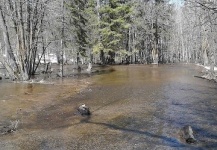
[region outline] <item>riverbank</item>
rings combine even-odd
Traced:
[[[80,64],[80,69],[77,68],[77,65],[71,65],[73,64],[68,65],[68,64],[63,66],[63,78],[85,78],[91,76],[91,75],[100,74],[104,73],[108,71],[106,65],[101,65],[93,64],[91,70],[88,70],[88,65],[85,64],[81,65]],[[58,80],[62,78],[61,76],[61,72],[60,72],[62,68],[60,65],[53,63],[55,64],[50,64],[49,68],[50,69],[46,70],[46,64],[44,64],[40,65],[38,70],[35,74],[28,82],[40,83],[40,80],[43,84],[43,80],[44,80],[52,82],[54,80]],[[0,77],[2,77],[2,80],[9,81],[10,83],[10,79],[9,76],[4,68],[1,68],[0,73]],[[14,82],[18,82],[20,81],[16,81]]]
[[[196,77],[209,80],[212,81],[217,82],[217,66],[216,68],[215,66],[213,71],[210,70],[211,67],[209,66],[205,66],[200,64],[196,64],[196,65],[201,67],[204,69],[201,71],[201,75],[199,76],[194,76]]]

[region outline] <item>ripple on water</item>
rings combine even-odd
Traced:
[[[161,65],[157,66],[139,65],[128,65],[126,66],[112,66],[113,70],[89,76],[88,79],[83,78],[71,79],[69,78],[64,81],[59,81],[53,85],[37,85],[19,84],[9,83],[0,85],[0,93],[2,96],[0,99],[0,120],[15,118],[19,115],[21,122],[20,130],[10,135],[0,136],[0,146],[4,149],[10,150],[15,149],[20,149],[24,150],[31,149],[113,149],[161,149],[217,149],[217,121],[215,116],[217,115],[217,103],[216,84],[192,77],[196,72],[194,66],[182,65]],[[180,138],[180,130],[186,125],[191,125],[195,133],[195,137],[200,143],[192,146],[187,144]],[[92,112],[91,118],[86,118],[78,115],[74,115],[75,109],[82,103],[87,104]],[[22,111],[17,114],[17,108],[22,108]]]

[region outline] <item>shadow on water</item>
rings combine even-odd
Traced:
[[[143,136],[147,138],[142,142],[152,143],[149,145],[157,145],[166,146],[174,148],[193,149],[217,149],[216,118],[216,108],[212,106],[213,101],[216,97],[215,91],[217,87],[208,86],[202,82],[198,82],[202,85],[199,86],[189,80],[193,80],[188,76],[186,78],[186,74],[190,74],[189,72],[179,75],[178,82],[175,80],[168,81],[167,74],[160,70],[162,68],[158,68],[153,68],[156,69],[145,74],[149,77],[150,73],[154,78],[148,82],[156,86],[154,83],[156,82],[158,86],[162,86],[161,92],[159,89],[155,88],[157,94],[153,96],[154,103],[157,107],[158,112],[155,112],[154,115],[157,119],[156,120],[156,126],[160,126],[155,130],[159,130],[159,128],[163,128],[164,131],[163,133],[155,133],[151,127],[147,125],[147,130],[143,128],[140,128],[140,126],[145,126],[145,121],[139,121],[135,119],[129,121],[133,127],[124,124],[129,122],[128,121],[122,120],[118,122],[103,122],[94,120],[89,117],[85,117],[78,119],[79,121],[75,123],[67,123],[62,120],[55,120],[58,121],[62,121],[66,124],[63,126],[56,126],[57,128],[61,127],[78,126],[81,124],[87,124],[87,127],[92,127],[88,125],[95,125],[108,128],[114,130],[120,131],[125,134],[129,136]],[[122,83],[127,83],[126,85],[134,83],[132,89],[128,87],[121,89],[119,86],[119,93],[114,93],[108,92],[108,95],[101,94],[100,99],[103,95],[103,97],[108,96],[107,100],[106,103],[95,109],[94,113],[110,106],[114,106],[118,100],[115,97],[119,96],[123,89],[126,90],[121,94],[125,94],[127,96],[131,96],[132,92],[138,93],[136,89],[133,92],[133,88],[137,88],[137,87],[146,89],[146,84],[139,86],[142,83],[146,83],[145,77],[143,80],[143,76],[139,76],[138,82],[134,81],[136,71],[134,72],[131,70],[126,76],[117,71],[115,75],[111,74],[111,78],[110,83],[116,81],[114,78],[115,76],[118,80],[120,76],[127,80]],[[165,134],[164,132],[176,132],[186,125],[191,125],[195,132],[196,138],[201,142],[197,145],[190,145],[186,144],[176,136],[173,134]],[[140,92],[139,95],[134,96],[138,99],[142,96],[148,96],[149,92],[145,94]],[[163,85],[159,85],[161,81],[165,81]],[[111,73],[114,71],[107,71],[103,73]],[[111,86],[112,89],[107,90],[117,90]],[[98,91],[94,94],[100,95]],[[114,98],[113,100],[109,100],[109,98]],[[115,94],[114,97],[109,95]],[[105,82],[103,79],[101,82]],[[129,80],[132,78],[134,80]],[[166,78],[167,80],[163,79]],[[89,96],[92,97],[93,95]]]
[[[205,80],[201,80],[196,82],[193,80],[186,84],[178,83],[180,84],[170,83],[170,85],[165,86],[164,93],[161,95],[164,95],[163,102],[159,102],[158,105],[159,109],[163,107],[164,109],[158,112],[154,113],[158,121],[163,122],[166,126],[170,126],[171,128],[175,128],[180,129],[185,126],[188,125],[192,126],[195,137],[198,141],[198,148],[205,149],[217,149],[217,120],[216,115],[217,117],[216,97],[217,99],[216,90],[216,85],[212,83],[209,83]],[[199,87],[198,84],[202,84]]]
[[[93,85],[83,88],[83,92],[77,91],[69,97],[65,98],[61,95],[56,95],[57,98],[49,98],[49,102],[45,103],[41,109],[36,109],[33,111],[22,113],[24,119],[18,132],[11,138],[9,136],[1,137],[0,146],[5,146],[8,140],[2,141],[6,138],[16,146],[26,140],[25,149],[35,149],[30,147],[35,144],[37,149],[41,145],[41,149],[56,149],[60,148],[67,149],[66,147],[71,145],[92,146],[90,149],[125,149],[181,149],[186,150],[191,149],[195,150],[212,149],[217,149],[217,142],[216,97],[216,86],[210,84],[203,80],[194,79],[192,76],[192,69],[185,66],[141,66],[132,66],[121,66],[107,67],[90,75],[87,72],[87,76],[94,77],[89,79],[93,80]],[[42,99],[38,100],[39,97],[32,98],[28,97],[33,93],[39,93],[41,89],[38,92],[33,85],[26,85],[29,87],[19,93],[27,93],[28,109],[26,105],[26,110],[42,105],[41,102],[47,102],[46,98],[54,95],[55,91],[59,91],[62,87],[58,88],[49,88],[53,90],[42,94],[48,94]],[[178,132],[184,125],[191,125],[195,133],[195,137],[201,143],[194,145],[187,144],[180,139]],[[83,116],[75,114],[77,108],[82,102],[91,107],[92,116]],[[7,101],[6,97],[0,102],[8,107],[13,100]],[[37,99],[39,103],[30,104]],[[3,106],[1,112],[6,113]],[[11,139],[19,136],[18,140]],[[82,149],[80,146],[73,149]],[[53,143],[53,147],[48,144]],[[79,82],[75,86],[81,84]],[[75,90],[71,89],[68,92]],[[17,101],[14,97],[14,102]]]
[[[180,142],[180,141],[173,137],[169,137],[152,133],[151,132],[138,130],[124,127],[121,127],[115,124],[105,123],[98,122],[94,122],[90,121],[91,117],[86,117],[82,119],[81,119],[80,123],[92,124],[100,126],[103,126],[113,130],[117,130],[123,132],[125,134],[136,134],[138,135],[147,137],[150,141],[152,145],[163,145],[175,148],[187,148],[191,147],[193,149],[199,149],[192,145],[187,145]],[[161,142],[156,142],[156,140],[155,139],[163,141]],[[164,143],[166,144],[162,144],[162,142]],[[148,142],[147,140],[146,142]]]
[[[205,148],[212,149],[216,149],[217,147],[217,143],[215,142],[198,141],[199,143],[199,145],[197,145],[183,144],[181,141],[174,137],[170,137],[156,134],[146,131],[137,130],[135,129],[125,128],[118,126],[114,124],[104,123],[96,122],[92,122],[88,120],[91,118],[84,118],[86,119],[81,119],[83,120],[79,123],[86,123],[98,125],[107,127],[111,129],[121,131],[125,133],[129,133],[141,135],[146,137],[152,139],[150,142],[152,143],[150,144],[162,145],[175,148],[188,148],[198,150],[202,150]],[[213,139],[217,139],[217,135],[208,133],[206,130],[200,128],[194,127],[194,130],[196,134],[200,133],[203,136]],[[163,141],[161,142],[156,142],[155,138],[156,139]],[[203,144],[202,146],[200,145]]]
[[[179,119],[173,119],[169,117],[159,117],[157,118],[166,124],[168,124],[174,126],[174,130],[176,131],[179,130],[179,137],[181,141],[183,141],[181,133],[183,127],[187,125],[190,125],[193,129],[194,136],[198,142],[197,145],[191,147],[195,147],[203,149],[205,148],[212,149],[217,149],[217,134],[215,130],[209,126],[212,125],[215,129],[216,125],[216,121],[214,119],[214,124],[210,123],[207,124],[208,121],[203,120],[199,120],[199,123],[195,120],[192,118],[185,118],[185,116],[179,115]],[[207,117],[207,116],[203,118],[205,118],[210,121],[213,117]],[[166,143],[169,144],[170,146],[170,143]],[[165,142],[167,142],[166,139]],[[191,115],[193,114],[188,114]],[[199,115],[201,114],[196,114]],[[201,111],[200,113],[202,113]],[[197,117],[196,119],[198,119]]]
[[[146,142],[149,141],[149,144],[154,145],[160,145],[169,147],[174,148],[188,148],[198,150],[202,150],[203,148],[198,147],[194,145],[184,144],[181,141],[174,137],[170,137],[153,133],[148,131],[143,131],[138,129],[132,128],[134,129],[121,125],[118,124],[120,123],[115,124],[109,123],[97,122],[91,121],[91,117],[89,115],[88,117],[84,117],[80,120],[80,124],[91,124],[99,126],[106,127],[112,130],[115,130],[120,131],[124,134],[128,134],[128,138],[130,136],[135,136],[136,133],[136,136],[142,136],[149,139],[150,140],[146,140]],[[209,143],[209,148],[214,148],[216,147],[216,143],[215,145],[210,145]],[[136,120],[129,122],[131,124],[135,124]],[[122,119],[122,123],[124,122]],[[143,142],[145,141],[140,141]]]

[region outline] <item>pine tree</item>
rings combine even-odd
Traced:
[[[130,26],[130,15],[132,11],[132,9],[130,5],[125,1],[113,0],[109,0],[108,4],[106,4],[102,7],[100,11],[101,17],[100,24],[101,44],[103,48],[103,53],[104,53],[108,54],[107,61],[107,63],[111,63],[114,62],[115,52],[117,52],[121,50],[125,50],[126,52],[126,45],[122,44],[125,43],[122,41],[126,40],[126,34]]]
[[[75,44],[77,48],[77,64],[80,60],[80,55],[83,56],[87,55],[86,54],[86,51],[88,47],[88,43],[87,28],[88,21],[86,17],[87,0],[73,0],[69,5],[68,3],[68,7],[70,11],[71,25],[74,27],[72,27],[74,34],[75,32],[74,36],[75,40]]]
[[[173,21],[171,17],[172,11],[172,7],[164,0],[144,1],[139,3],[135,0],[135,3],[137,3],[136,8],[135,18],[134,23],[134,31],[137,36],[135,38],[135,49],[138,50],[139,55],[140,59],[146,63],[153,63],[157,64],[159,62],[166,62],[165,58],[167,58],[168,41],[170,40],[170,31],[172,27]]]
[[[98,50],[99,48],[97,44],[98,44],[99,38],[99,19],[97,9],[97,4],[96,0],[89,0],[87,5],[87,9],[85,11],[86,16],[88,23],[86,27],[87,29],[88,40],[89,48],[88,53],[89,57],[89,61],[92,62],[93,60],[93,54],[97,54],[99,50]],[[94,53],[95,52],[97,53]]]

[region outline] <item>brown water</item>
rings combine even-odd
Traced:
[[[4,135],[0,135],[0,149],[5,150],[77,150],[104,150],[102,149],[111,150],[141,150],[148,149],[152,150],[156,149],[160,150],[181,149],[185,150],[192,149],[217,149],[217,84],[203,79],[194,78],[193,75],[197,75],[201,68],[191,65],[162,65],[158,66],[140,65],[130,65],[126,66],[116,66],[105,68],[100,74],[91,76],[86,78],[71,79],[69,78],[62,81],[54,81],[54,84],[48,84],[44,85],[38,84],[0,83],[0,127],[4,125],[11,120],[21,120],[17,131],[13,133]],[[199,143],[192,145],[186,144],[180,135],[180,129],[186,125],[191,125],[195,133],[195,137]],[[91,117],[83,117],[76,114],[76,107],[83,103],[89,106],[92,113]]]

